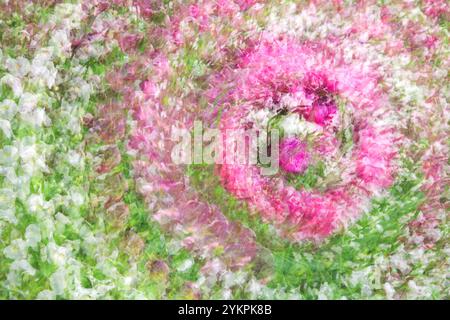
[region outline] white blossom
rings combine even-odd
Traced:
[[[59,266],[64,266],[65,262],[66,263],[70,253],[70,249],[68,248],[56,245],[54,242],[50,242],[46,247],[47,253],[49,260]]]
[[[280,124],[284,131],[287,136],[300,136],[305,137],[310,134],[319,135],[322,130],[320,126],[314,123],[302,119],[298,114],[294,113],[285,117]]]
[[[15,260],[21,259],[25,259],[27,255],[27,246],[26,242],[22,239],[14,239],[3,251],[5,257]]]
[[[56,297],[53,291],[47,290],[43,290],[37,295],[36,299],[39,300],[54,300]]]
[[[49,43],[52,48],[53,48],[55,56],[67,55],[70,52],[71,48],[71,42],[69,38],[68,30],[66,29],[60,29],[62,30],[57,30],[53,33]]]
[[[180,272],[184,272],[188,270],[194,265],[194,261],[191,259],[187,259],[180,264],[177,269]]]
[[[36,82],[46,86],[49,88],[53,87],[56,81],[57,71],[52,61],[52,55],[51,51],[47,48],[48,49],[43,49],[36,55],[32,61],[31,68],[31,74],[34,82]]]
[[[26,122],[35,127],[47,126],[51,124],[51,120],[50,119],[43,108],[38,108],[28,113],[22,113],[21,115],[21,119],[25,122]]]
[[[395,290],[391,284],[387,282],[383,285],[383,286],[387,299],[391,300],[392,299],[393,299],[395,294]]]
[[[42,195],[40,194],[32,194],[28,199],[28,208],[30,212],[35,213],[46,208],[46,203]]]
[[[15,271],[22,271],[31,276],[35,275],[36,271],[30,264],[27,260],[23,259],[19,260],[15,260],[12,264],[11,263],[10,270]]]
[[[53,290],[56,295],[63,295],[67,285],[66,278],[66,273],[64,269],[60,268],[50,276],[50,283]]]
[[[9,121],[4,119],[0,119],[0,129],[3,133],[8,139],[11,138],[12,133],[11,126],[10,122]]]
[[[23,87],[20,79],[10,74],[6,74],[0,81],[0,84],[4,84],[8,86],[13,90],[14,96],[18,98],[19,97],[22,95],[23,91]]]
[[[68,163],[74,167],[80,167],[82,164],[82,155],[76,151],[74,150],[70,150],[67,154],[67,159]]]
[[[18,109],[17,105],[14,101],[9,99],[4,99],[6,100],[0,101],[0,118],[7,120],[12,120],[16,113],[17,113]]]
[[[25,238],[27,242],[27,246],[34,248],[36,248],[37,244],[41,241],[41,233],[39,225],[33,224],[27,227],[25,234]]]
[[[13,75],[19,78],[23,78],[24,77],[29,73],[30,69],[30,63],[27,58],[21,57],[16,58],[18,59],[8,58],[6,59],[5,64],[6,67],[9,72]]]
[[[34,94],[26,92],[21,97],[18,104],[19,110],[17,110],[21,113],[28,113],[32,111],[37,105],[39,100],[38,96]]]

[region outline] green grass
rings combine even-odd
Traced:
[[[372,201],[371,210],[363,215],[358,221],[345,232],[338,233],[320,245],[316,245],[312,243],[294,244],[277,236],[270,225],[266,223],[256,214],[251,214],[245,205],[225,191],[214,174],[212,167],[205,165],[189,166],[187,172],[195,188],[203,194],[206,200],[216,204],[229,219],[240,223],[255,232],[257,243],[268,250],[272,256],[266,262],[266,267],[273,271],[270,287],[274,288],[299,289],[304,298],[317,298],[314,293],[307,289],[320,287],[322,283],[334,284],[336,288],[335,295],[356,298],[360,297],[360,288],[348,287],[342,283],[342,279],[349,276],[353,270],[364,268],[373,264],[375,258],[379,255],[388,256],[394,252],[401,243],[400,239],[408,222],[412,220],[418,213],[418,208],[425,198],[417,187],[421,180],[399,179],[386,196]],[[254,264],[250,268],[257,268]]]

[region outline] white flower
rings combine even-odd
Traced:
[[[72,82],[71,88],[70,92],[76,96],[76,97],[80,97],[84,99],[84,100],[88,100],[92,91],[92,85],[83,79],[79,77],[76,77]]]
[[[55,6],[55,12],[53,18],[57,22],[59,22],[66,27],[70,29],[79,28],[83,14],[83,12],[81,4],[62,3]]]
[[[70,223],[70,219],[66,217],[66,216],[59,212],[55,215],[55,217],[57,222],[64,226],[65,225],[69,223]]]
[[[39,300],[53,300],[55,299],[55,295],[52,291],[48,290],[43,290],[37,295],[36,299]]]
[[[39,99],[37,95],[30,93],[27,92],[22,95],[19,101],[19,112],[22,113],[27,113],[32,111],[37,105]]]
[[[29,73],[30,69],[30,63],[27,59],[23,57],[20,57],[16,59],[11,58],[7,58],[5,62],[5,65],[8,71],[13,75],[19,78],[23,78],[24,77]]]
[[[17,271],[13,270],[11,270],[8,272],[7,279],[7,283],[12,287],[16,287],[20,285],[20,279]]]
[[[358,285],[363,284],[367,282],[368,276],[372,270],[369,268],[366,269],[362,270],[357,270],[353,271],[349,279],[350,284],[354,287],[355,287]]]
[[[320,126],[314,123],[306,121],[300,118],[299,114],[290,114],[284,118],[280,124],[284,131],[287,136],[295,136],[299,135],[305,138],[309,134],[319,134],[322,130]]]
[[[6,247],[3,251],[4,254],[7,258],[15,260],[21,259],[25,259],[27,255],[27,247],[26,242],[22,239],[16,239],[12,241],[11,241],[10,245]]]
[[[266,127],[269,120],[273,115],[273,113],[269,110],[264,108],[254,112],[256,111],[252,111],[249,115],[249,119],[253,120],[256,125],[261,128],[265,128]]]
[[[53,87],[55,83],[57,74],[57,70],[51,60],[52,58],[52,53],[47,49],[45,50],[41,49],[41,50],[34,58],[32,62],[31,69],[31,74],[35,82],[45,85],[49,88]]]
[[[229,288],[233,286],[239,286],[243,285],[247,282],[246,275],[245,273],[241,272],[226,272],[222,277],[223,287],[225,288]]]
[[[232,299],[232,293],[230,289],[224,289],[222,293],[222,297],[224,300],[228,300]]]
[[[27,246],[34,248],[35,248],[37,244],[41,241],[41,237],[39,225],[33,224],[28,226],[25,233],[25,237],[27,244]]]
[[[401,272],[401,273],[406,274],[410,272],[411,268],[408,263],[404,256],[404,250],[400,250],[400,252],[393,255],[390,260],[394,268],[395,268]]]
[[[10,74],[6,74],[0,81],[0,83],[9,86],[13,91],[15,97],[19,97],[22,95],[23,91],[23,89],[22,84],[20,79]]]
[[[47,246],[47,254],[50,260],[50,261],[59,266],[63,266],[66,262],[70,252],[70,249],[68,248],[56,245],[54,242],[50,242]]]
[[[433,73],[434,78],[439,79],[443,78],[442,79],[446,77],[448,73],[448,70],[441,68],[437,68]]]
[[[80,206],[84,203],[84,199],[83,195],[79,192],[74,190],[71,190],[70,195],[71,200],[76,206]]]
[[[0,208],[0,219],[9,222],[13,224],[15,224],[17,223],[17,219],[15,215],[15,210],[13,209],[6,209]]]
[[[366,283],[362,285],[361,290],[361,295],[364,296],[368,297],[372,295],[373,291],[369,284]]]
[[[11,270],[16,271],[23,271],[27,274],[31,275],[31,276],[35,275],[36,271],[30,264],[27,260],[23,259],[19,260],[17,260],[12,263],[10,267]]]
[[[8,120],[0,119],[0,129],[3,133],[8,139],[11,137],[12,133],[11,129],[11,125],[9,121]]]
[[[79,119],[75,117],[71,117],[67,125],[68,129],[70,130],[72,134],[79,134],[81,131],[81,126],[79,122]]]
[[[76,150],[72,150],[68,152],[67,156],[67,160],[69,164],[75,167],[79,167],[81,164],[82,158],[81,154],[75,151]]]
[[[431,289],[425,286],[418,286],[414,280],[409,280],[408,283],[409,292],[408,293],[409,298],[413,299],[422,298],[429,298],[431,294]]]
[[[58,56],[65,55],[69,53],[71,48],[71,43],[69,38],[68,31],[63,29],[64,30],[56,30],[53,34],[49,42],[50,46],[52,46],[54,51],[53,51],[56,56]]]
[[[40,194],[32,194],[28,199],[28,208],[30,212],[34,213],[39,211],[45,208],[46,207],[46,203],[44,200],[43,196]]]
[[[387,299],[391,300],[392,299],[393,299],[395,294],[395,290],[391,284],[387,282],[383,285]]]
[[[252,298],[258,298],[261,294],[263,289],[263,285],[255,279],[252,279],[249,284],[248,286],[248,290],[251,294]]]
[[[0,149],[0,165],[9,166],[14,166],[19,156],[19,149],[15,146],[6,145],[3,149]]]
[[[22,167],[27,174],[32,174],[39,171],[47,171],[47,167],[45,163],[45,156],[41,150],[38,151],[37,145],[35,143],[33,138],[29,137],[25,137],[17,143],[18,150],[18,154],[19,154],[22,161]]]
[[[65,278],[66,274],[64,269],[60,268],[50,276],[50,284],[53,290],[56,295],[63,295],[67,284]]]
[[[56,229],[56,232],[61,233],[64,231],[66,225],[69,224],[70,224],[71,220],[67,217],[60,213],[57,213],[55,216],[55,220],[51,222],[55,223],[54,224],[54,229]]]
[[[9,99],[6,99],[0,102],[0,118],[8,120],[10,120],[14,117],[17,112],[18,106],[17,108],[17,104],[14,101]]]
[[[184,261],[183,261],[177,269],[180,272],[184,272],[188,270],[194,265],[194,261],[192,259],[188,259]]]
[[[321,285],[321,286],[318,293],[318,300],[328,300],[332,299],[333,293],[332,288],[326,282]]]
[[[26,122],[27,122],[35,127],[40,127],[44,125],[46,126],[50,125],[51,121],[50,119],[43,108],[38,108],[32,112],[28,113],[23,113],[20,118]]]
[[[50,63],[52,63],[53,54],[52,53],[52,49],[48,47],[44,48],[42,48],[38,51],[33,59],[32,64],[32,68],[39,64],[42,65],[46,65]]]
[[[131,276],[128,276],[124,278],[124,284],[127,286],[131,286],[134,282],[135,284],[136,279],[135,278]]]

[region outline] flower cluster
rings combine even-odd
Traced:
[[[237,86],[222,101],[230,106],[222,111],[220,126],[222,130],[231,129],[244,125],[259,125],[245,120],[252,110],[268,109],[271,117],[283,117],[280,113],[294,114],[317,127],[313,135],[298,134],[291,137],[287,136],[281,142],[280,163],[285,172],[300,175],[310,166],[322,159],[325,164],[323,179],[336,175],[336,181],[327,183],[319,190],[308,191],[303,188],[297,189],[284,183],[285,179],[277,177],[273,179],[260,177],[254,167],[224,164],[221,168],[222,182],[230,192],[247,201],[269,219],[273,219],[290,230],[295,229],[293,237],[299,240],[307,238],[317,239],[329,235],[332,231],[358,216],[370,197],[393,184],[393,159],[396,154],[394,128],[386,124],[391,109],[387,101],[377,87],[377,78],[371,68],[363,72],[357,60],[349,64],[340,64],[341,58],[320,44],[312,43],[300,45],[293,40],[268,36],[245,51],[237,63],[239,67],[230,74],[221,75],[219,80],[227,84],[217,83],[215,87]],[[337,113],[337,99],[341,99],[341,105]],[[345,113],[349,113],[349,121],[344,123]],[[352,144],[349,149],[346,139],[351,140]]]

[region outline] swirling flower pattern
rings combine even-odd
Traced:
[[[337,174],[339,180],[325,187],[322,192],[316,191],[296,190],[283,179],[262,178],[254,167],[224,164],[221,168],[222,182],[230,192],[252,204],[269,219],[279,222],[286,221],[286,229],[293,229],[293,238],[300,240],[306,238],[318,238],[329,235],[332,231],[358,216],[362,208],[373,195],[392,184],[394,172],[393,160],[396,153],[394,128],[384,123],[390,110],[386,98],[377,87],[377,77],[371,69],[362,74],[357,66],[338,64],[342,59],[322,45],[311,43],[299,45],[292,39],[265,39],[243,53],[231,75],[222,75],[220,80],[237,88],[226,98],[231,106],[223,112],[220,125],[222,130],[236,129],[249,124],[247,119],[250,112],[264,108],[275,114],[281,110],[316,125],[314,137],[309,139],[308,154],[293,155],[303,161],[308,157],[325,159],[329,166],[338,166],[338,173],[325,170],[325,175]],[[282,149],[280,159],[282,168],[287,167],[287,172],[304,171],[309,164],[303,163],[295,164],[283,162],[287,156]],[[349,129],[352,141],[351,150],[343,150],[346,146],[344,140],[336,138],[336,134],[346,134]],[[346,113],[350,114],[350,123],[342,124]],[[336,99],[341,99],[343,104],[339,113]],[[285,140],[280,144],[283,149],[292,140]]]

